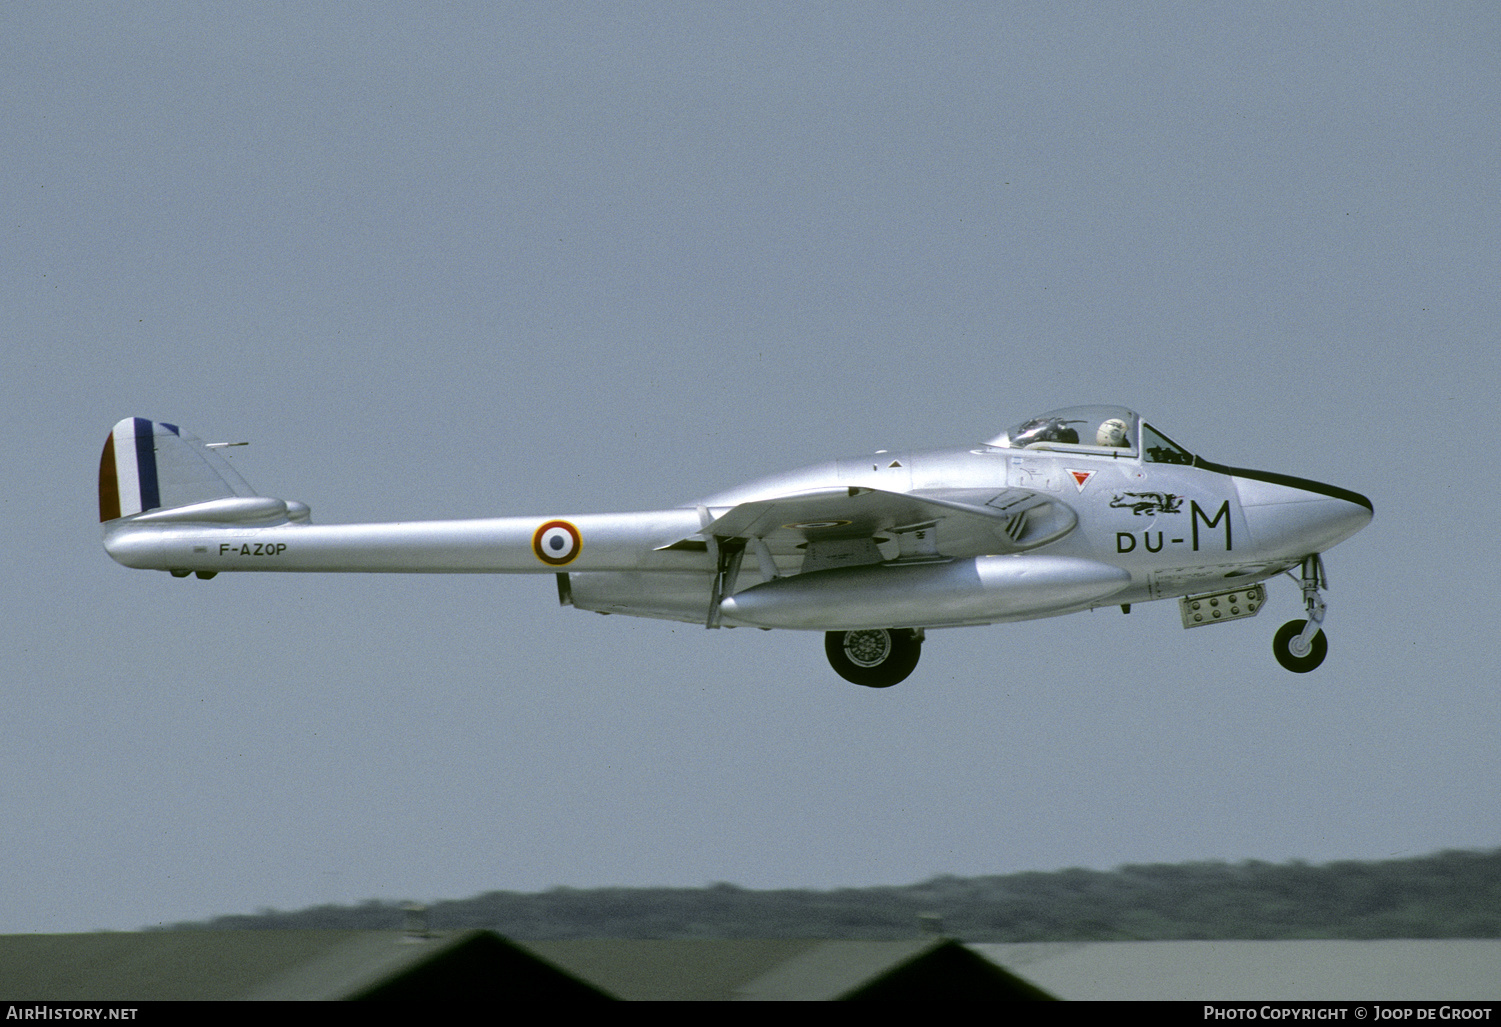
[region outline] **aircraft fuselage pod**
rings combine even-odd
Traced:
[[[117,423],[101,458],[100,497],[105,549],[123,565],[208,578],[225,571],[542,573],[555,574],[560,602],[580,609],[706,624],[823,631],[829,661],[849,681],[879,687],[899,682],[915,667],[927,629],[1050,617],[1100,607],[1179,597],[1185,628],[1253,617],[1266,597],[1263,580],[1297,567],[1308,618],[1285,625],[1274,645],[1279,662],[1293,671],[1312,670],[1325,655],[1322,552],[1357,532],[1373,517],[1370,499],[1345,489],[1284,475],[1221,466],[1189,453],[1126,408],[1097,406],[1051,411],[977,447],[931,452],[882,451],[771,476],[676,508],[644,512],[315,526],[305,504],[257,496],[217,450],[172,425],[133,417]]]

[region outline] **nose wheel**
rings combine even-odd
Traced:
[[[1278,630],[1273,641],[1274,654],[1280,665],[1293,673],[1307,673],[1318,667],[1327,656],[1327,640],[1322,630],[1326,607],[1319,590],[1328,587],[1321,557],[1315,554],[1303,559],[1300,579],[1307,619],[1289,621]]]
[[[1327,654],[1327,641],[1323,632],[1317,631],[1310,642],[1304,642],[1302,637],[1307,621],[1295,620],[1283,625],[1274,638],[1273,645],[1277,661],[1286,669],[1295,673],[1307,673],[1320,665]]]

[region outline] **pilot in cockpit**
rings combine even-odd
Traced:
[[[1026,421],[991,443],[1013,449],[1079,447],[1084,451],[1091,449],[1132,450],[1135,446],[1136,418],[1132,412],[1122,407],[1108,406],[1081,406],[1051,411]]]
[[[1124,421],[1118,418],[1111,418],[1102,422],[1097,431],[1096,444],[1103,447],[1122,448],[1128,448],[1128,427]]]

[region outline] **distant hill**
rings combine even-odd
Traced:
[[[554,888],[542,893],[495,892],[429,905],[425,916],[431,929],[488,928],[515,939],[612,938],[830,938],[895,939],[915,935],[921,917],[940,917],[944,934],[969,942],[1012,942],[1100,940],[1468,938],[1501,938],[1501,848],[1490,852],[1450,851],[1418,858],[1375,862],[1342,861],[1321,865],[1256,862],[1129,865],[1107,872],[1078,869],[968,878],[942,876],[908,886],[811,890],[749,890],[726,882],[701,888]],[[391,929],[403,927],[406,903],[372,900],[353,906],[324,905],[298,911],[222,916],[207,922],[173,924],[169,929]]]

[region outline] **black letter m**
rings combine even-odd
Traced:
[[[1211,529],[1218,525],[1222,518],[1225,522],[1224,528],[1225,548],[1227,552],[1232,550],[1232,543],[1231,522],[1229,516],[1229,504],[1227,499],[1222,505],[1212,520],[1205,514],[1196,501],[1192,501],[1192,547],[1194,551],[1199,551],[1199,521],[1202,517],[1206,527]]]

